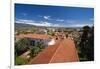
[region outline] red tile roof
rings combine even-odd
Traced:
[[[31,64],[40,64],[53,63],[67,62],[72,62],[79,61],[78,55],[76,50],[75,45],[73,41],[73,39],[72,41],[69,37],[68,39],[58,40],[55,45],[50,46],[43,51],[41,52],[34,58],[28,63]]]
[[[19,34],[21,35],[17,35],[16,38],[28,38],[41,39],[49,39],[51,36],[44,34]]]

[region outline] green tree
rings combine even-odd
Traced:
[[[88,39],[89,43],[88,41],[87,53],[87,58],[89,61],[93,61],[94,59],[94,27],[92,27],[90,33],[91,34],[89,38]]]
[[[20,55],[24,52],[28,50],[29,49],[30,41],[30,40],[26,38],[23,38],[21,39],[17,42],[15,44],[15,54],[19,56]]]
[[[44,49],[45,47],[44,48],[44,43],[41,41],[39,41],[35,43],[35,46],[41,48],[39,49]]]
[[[81,37],[81,40],[80,45],[79,43],[81,53],[78,55],[82,58],[85,58],[86,61],[92,61],[94,58],[94,31],[88,26],[84,26],[83,29],[83,33]],[[82,61],[83,61],[83,60],[82,59]]]
[[[31,49],[31,51],[29,55],[30,55],[30,58],[32,58],[36,56],[40,51],[40,48],[38,47],[33,47],[35,48]]]
[[[29,54],[31,58],[35,57],[38,53],[42,51],[43,48],[44,50],[44,43],[41,41],[39,41],[35,43],[35,47],[32,48],[30,54]]]

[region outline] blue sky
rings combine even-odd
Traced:
[[[92,8],[72,7],[66,7],[62,6],[64,7],[58,6],[50,6],[44,5],[46,6],[42,5],[38,5],[26,4],[15,4],[15,23],[23,23],[39,26],[46,26],[61,27],[81,27],[87,25],[92,26],[94,22],[94,9]]]

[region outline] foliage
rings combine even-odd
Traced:
[[[32,33],[36,33],[37,31],[37,29],[33,27],[32,29]]]
[[[29,43],[30,45],[29,39],[25,38],[20,39],[18,42],[15,43],[15,54],[17,55],[21,55],[21,54],[29,49]]]
[[[24,65],[28,63],[28,60],[26,59],[24,59],[20,57],[16,57],[15,60],[15,65]]]
[[[35,57],[40,51],[42,51],[43,48],[44,50],[44,46],[43,42],[40,41],[35,43],[35,47],[32,48],[30,54],[29,54],[31,58]]]
[[[52,31],[48,31],[47,34],[53,36],[56,34]]]
[[[37,43],[36,41],[35,46],[40,48],[41,49],[45,48],[44,47],[44,43],[41,41],[38,42]]]
[[[93,28],[91,28],[88,26],[84,26],[83,29],[83,33],[81,37],[81,41],[79,45],[81,47],[79,47],[81,52],[79,53],[79,57],[82,58],[86,57],[85,58],[85,60],[88,61],[93,61],[94,59],[94,33]],[[83,61],[83,59],[79,59],[82,61]]]
[[[39,47],[35,47],[31,50],[30,54],[29,54],[31,58],[35,57],[40,51],[40,48]]]

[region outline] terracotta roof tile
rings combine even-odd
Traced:
[[[17,35],[16,38],[28,38],[41,39],[49,39],[51,36],[44,34],[19,34],[21,35]]]
[[[72,62],[79,61],[78,55],[73,41],[70,39],[66,39],[62,40],[58,40],[55,45],[50,46],[47,48],[42,52],[41,52],[34,58],[28,63],[30,64],[40,64],[53,63],[66,62]]]

